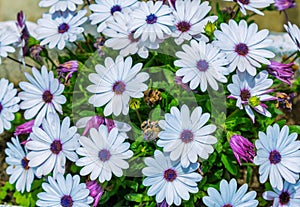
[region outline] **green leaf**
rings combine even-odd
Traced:
[[[289,127],[290,133],[297,132],[295,133],[300,134],[300,126],[298,125],[290,125]]]
[[[221,160],[225,167],[228,172],[233,175],[236,176],[238,172],[238,170],[237,166],[233,164],[229,158],[224,154],[221,155]]]
[[[130,201],[139,202],[149,201],[152,199],[148,196],[143,194],[131,193],[126,195],[125,194],[125,199]]]

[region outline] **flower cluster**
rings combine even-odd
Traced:
[[[21,200],[29,198],[27,205],[35,206],[87,207],[91,205],[120,206],[199,206],[218,207],[261,206],[254,188],[248,193],[248,185],[241,174],[247,165],[247,181],[252,181],[253,166],[257,165],[260,185],[269,182],[274,191],[265,191],[262,196],[266,201],[273,201],[273,206],[300,206],[300,143],[297,139],[299,126],[287,126],[285,121],[275,116],[281,112],[275,108],[283,107],[292,110],[292,96],[300,87],[300,81],[295,70],[300,53],[300,31],[298,26],[289,22],[283,26],[297,49],[281,62],[275,59],[277,54],[269,48],[274,43],[269,37],[269,29],[260,29],[257,23],[249,21],[249,17],[256,14],[263,15],[264,9],[280,11],[295,7],[295,1],[226,0],[234,2],[232,8],[212,10],[213,3],[209,1],[193,0],[113,0],[40,0],[39,6],[49,8],[38,21],[34,32],[27,28],[25,14],[18,12],[15,32],[7,32],[0,27],[0,57],[16,61],[24,67],[30,67],[32,72],[23,72],[26,79],[15,84],[4,78],[0,78],[0,134],[7,147],[4,151],[6,157],[8,181],[16,191],[28,194],[21,199],[15,198],[17,204],[24,205]],[[19,61],[9,56],[19,48]],[[25,61],[29,56],[35,61],[32,67]],[[7,136],[12,136],[10,141],[5,140]],[[35,194],[38,198],[32,204]]]

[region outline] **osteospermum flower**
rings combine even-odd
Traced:
[[[204,204],[208,207],[237,207],[248,206],[255,207],[259,204],[258,200],[255,200],[256,195],[256,191],[251,191],[247,193],[248,186],[247,184],[243,184],[238,190],[237,187],[237,183],[235,179],[231,179],[229,183],[225,180],[223,179],[220,183],[220,192],[218,192],[215,188],[209,187],[207,191],[208,192],[208,196],[203,197],[203,200]]]
[[[119,134],[118,129],[114,127],[109,133],[106,126],[101,125],[97,131],[94,127],[90,130],[90,134],[91,138],[86,137],[82,136],[79,141],[82,147],[77,149],[77,153],[83,157],[76,161],[76,166],[84,166],[80,171],[80,175],[84,176],[90,174],[90,179],[95,181],[98,177],[99,182],[109,181],[112,177],[112,172],[116,177],[121,177],[123,174],[123,169],[129,169],[129,164],[123,159],[128,159],[133,156],[133,152],[129,149],[130,145],[128,142],[124,142],[125,138]]]
[[[219,48],[215,47],[211,44],[207,44],[203,41],[197,42],[196,40],[192,40],[190,45],[182,45],[183,51],[176,52],[176,56],[181,59],[175,61],[174,65],[181,68],[176,72],[176,76],[183,76],[182,81],[184,83],[190,82],[189,87],[193,90],[200,86],[201,91],[203,92],[207,90],[207,85],[210,85],[213,90],[218,90],[218,82],[226,83],[227,79],[223,74],[228,74],[227,70],[224,66],[228,64],[224,54],[220,52]]]
[[[299,51],[300,51],[300,31],[299,27],[295,24],[290,24],[292,23],[288,22],[288,25],[284,25],[284,27],[287,32],[292,40],[296,45],[297,46]]]
[[[285,180],[294,185],[299,178],[300,166],[300,142],[296,141],[297,137],[297,133],[293,133],[289,134],[289,128],[285,125],[280,131],[279,125],[274,123],[273,127],[268,125],[266,135],[263,131],[258,133],[259,139],[255,143],[257,150],[257,154],[254,159],[254,163],[259,166],[260,164],[259,171],[260,176],[259,179],[261,183],[265,183],[269,177],[272,187],[282,191],[283,187],[283,181]]]
[[[98,181],[87,181],[86,184],[86,188],[89,189],[90,193],[89,195],[94,198],[94,201],[93,206],[96,207],[98,204],[104,192],[104,191],[101,186],[96,182]]]
[[[32,128],[33,131],[30,135],[30,141],[26,142],[25,147],[30,150],[27,156],[29,160],[29,167],[37,167],[36,174],[38,176],[46,175],[53,171],[53,175],[55,178],[58,173],[64,174],[65,168],[66,158],[74,162],[78,159],[78,155],[74,152],[79,146],[78,140],[80,136],[77,132],[77,128],[74,126],[70,127],[70,117],[63,118],[62,124],[57,114],[51,113],[43,120],[42,125],[42,129],[36,126]]]
[[[18,95],[22,101],[20,104],[20,109],[26,110],[24,114],[25,119],[30,119],[36,116],[35,121],[35,126],[40,126],[44,117],[51,112],[56,113],[57,110],[61,114],[63,113],[61,105],[66,102],[66,98],[62,93],[64,90],[64,85],[59,83],[58,79],[54,78],[54,75],[52,71],[48,72],[46,67],[42,66],[40,73],[36,68],[32,68],[32,72],[33,76],[32,76],[27,73],[25,73],[26,78],[28,79],[30,83],[26,82],[20,82],[19,85],[23,92],[20,92]]]
[[[148,88],[143,82],[147,80],[149,77],[148,73],[144,72],[139,73],[142,67],[142,63],[138,63],[132,67],[132,57],[127,57],[124,62],[123,56],[118,56],[114,62],[112,58],[108,57],[105,60],[105,66],[98,64],[95,68],[97,74],[94,73],[89,75],[89,80],[94,84],[87,87],[87,90],[96,94],[89,97],[89,103],[93,104],[96,107],[100,107],[108,103],[104,109],[104,115],[107,116],[111,115],[112,113],[117,116],[122,112],[122,114],[127,115],[129,111],[129,101],[130,97],[136,98],[140,98],[144,96],[143,92]]]
[[[130,11],[137,6],[138,2],[137,0],[113,0],[115,1],[107,0],[102,0],[100,1],[96,1],[96,4],[89,5],[89,9],[93,12],[90,16],[91,23],[92,25],[100,23],[99,24],[97,28],[97,32],[103,32],[107,25],[106,24],[108,21],[113,20],[115,14],[119,12],[126,13]]]
[[[86,136],[89,132],[91,128],[95,128],[97,129],[103,124],[107,126],[109,133],[114,127],[118,128],[119,132],[125,136],[127,139],[126,132],[127,132],[131,130],[131,126],[129,124],[106,118],[96,115],[95,116],[87,117],[82,118],[77,121],[76,126],[78,128],[85,128],[82,134],[82,136]]]
[[[83,0],[42,0],[39,2],[39,6],[42,7],[50,7],[49,12],[52,14],[57,11],[63,11],[63,12],[67,10],[71,11],[75,11],[77,7],[77,5],[79,5],[83,4]]]
[[[177,44],[181,44],[185,40],[191,40],[192,37],[204,32],[204,28],[207,23],[216,21],[217,16],[211,16],[205,17],[211,9],[211,7],[207,1],[201,3],[201,1],[187,0],[177,0],[175,3],[176,10],[172,11],[175,17],[175,27],[171,37],[174,37]]]
[[[103,31],[104,36],[111,37],[105,41],[105,46],[110,47],[115,50],[120,50],[120,55],[124,57],[130,55],[136,54],[137,53],[140,57],[145,58],[147,58],[149,54],[148,50],[141,40],[140,38],[135,39],[133,36],[134,36],[134,31],[131,30],[131,26],[132,18],[128,13],[122,14],[124,13],[117,12],[114,16],[114,17],[113,21],[107,21],[107,27],[108,28]]]
[[[264,195],[262,195],[265,200],[273,201],[273,206],[276,207],[295,207],[300,205],[300,181],[294,184],[292,184],[286,181],[284,181],[283,189],[281,190],[276,189],[278,188],[273,188],[274,191],[267,191],[262,194]]]
[[[84,27],[80,27],[87,19],[87,17],[84,17],[87,12],[86,10],[81,10],[74,14],[70,12],[65,16],[57,17],[53,19],[51,14],[44,14],[42,19],[39,19],[37,23],[39,26],[36,30],[37,35],[37,39],[42,40],[40,44],[43,45],[49,44],[50,49],[57,47],[61,51],[65,46],[66,42],[72,42],[76,41],[78,35],[84,31]]]
[[[152,1],[145,2],[141,2],[139,7],[133,10],[131,14],[132,18],[132,24],[131,31],[135,31],[133,37],[136,39],[140,37],[142,42],[148,41],[152,43],[157,42],[158,40],[162,40],[167,36],[171,35],[170,27],[174,25],[174,16],[171,14],[172,12],[171,8],[165,5],[164,5],[162,1],[156,1],[155,3]]]
[[[264,15],[265,14],[258,9],[269,7],[268,6],[273,3],[274,3],[274,0],[263,0],[265,1],[257,0],[223,0],[226,1],[233,1],[237,3],[240,7],[241,11],[245,16],[246,14],[246,10],[249,10],[254,12],[260,15]]]
[[[170,159],[173,161],[180,160],[181,165],[184,167],[188,167],[192,163],[197,162],[198,156],[203,159],[207,159],[214,149],[213,150],[212,144],[215,144],[217,141],[216,137],[210,135],[216,130],[216,126],[211,124],[204,126],[211,116],[207,113],[202,114],[202,109],[200,106],[196,107],[190,115],[189,109],[186,105],[182,105],[180,112],[176,107],[171,107],[171,113],[167,113],[165,116],[165,120],[160,120],[159,125],[163,130],[158,135],[160,139],[157,141],[157,145],[163,148],[164,152],[170,152]]]
[[[230,139],[230,146],[240,166],[241,164],[240,158],[246,161],[247,162],[253,162],[253,159],[255,155],[254,146],[249,140],[242,136],[238,135],[233,135]]]
[[[278,11],[286,10],[287,9],[296,7],[296,5],[295,0],[275,0],[274,6],[276,7]]]
[[[156,195],[156,202],[161,203],[165,200],[168,205],[172,205],[173,203],[177,206],[181,204],[182,199],[185,200],[189,200],[190,196],[189,193],[197,193],[198,189],[197,182],[201,181],[202,178],[201,175],[193,171],[198,170],[199,164],[197,163],[193,163],[187,168],[182,168],[179,162],[175,162],[171,161],[168,155],[163,153],[159,150],[155,150],[154,155],[154,159],[149,157],[145,158],[145,163],[147,166],[141,172],[147,177],[143,180],[143,186],[150,186],[147,192],[148,196],[152,196]]]
[[[291,63],[286,64],[274,61],[271,60],[271,64],[269,65],[268,66],[267,70],[269,73],[269,74],[273,76],[279,80],[286,83],[290,85],[292,84],[291,81],[293,80],[294,72],[292,67],[294,64],[293,62]]]
[[[273,85],[273,80],[268,79],[268,72],[264,70],[259,73],[256,77],[253,77],[246,72],[237,72],[237,74],[233,75],[232,79],[233,83],[226,86],[231,94],[228,98],[235,99],[237,100],[236,105],[238,108],[242,109],[245,107],[246,112],[251,119],[254,124],[255,121],[255,115],[252,110],[252,108],[257,112],[267,117],[271,117],[271,113],[267,110],[267,106],[263,102],[272,100],[276,100],[276,98],[267,94],[273,91],[273,89],[268,89]]]
[[[19,112],[19,106],[18,104],[20,100],[20,98],[16,97],[17,91],[17,89],[14,89],[14,87],[13,83],[8,83],[10,82],[6,79],[2,78],[0,80],[0,134],[3,133],[4,129],[8,131],[11,127],[11,123],[10,122],[14,120],[15,116],[14,115],[18,110]]]
[[[0,65],[2,62],[1,57],[7,57],[8,55],[8,53],[12,53],[16,51],[15,50],[12,46],[9,46],[14,43],[18,42],[19,39],[17,35],[13,32],[9,32],[3,29],[0,29]]]
[[[34,125],[35,120],[31,120],[31,121],[26,122],[16,127],[16,129],[14,133],[14,136],[17,136],[21,134],[30,134],[32,132],[32,128]]]
[[[220,48],[221,48],[221,52],[225,53],[230,63],[228,67],[229,71],[231,72],[237,69],[242,72],[247,71],[250,75],[254,76],[256,73],[256,68],[261,68],[261,63],[269,65],[270,61],[266,58],[272,58],[276,55],[271,51],[264,49],[271,44],[271,40],[266,38],[270,32],[266,29],[257,32],[258,28],[257,24],[253,23],[248,27],[246,20],[241,20],[238,25],[234,20],[230,20],[229,24],[223,23],[221,25],[221,31],[217,30],[214,33],[216,39],[213,43]]]
[[[71,174],[67,174],[66,179],[62,174],[58,174],[56,179],[50,176],[47,178],[48,182],[42,184],[42,187],[45,192],[38,193],[37,197],[40,199],[36,203],[37,206],[44,207],[54,206],[61,207],[89,207],[93,201],[93,197],[89,196],[90,191],[86,187],[86,183],[80,183],[80,176],[76,175],[72,176]]]
[[[9,181],[11,184],[16,183],[16,188],[17,190],[22,192],[22,194],[25,190],[30,193],[31,186],[34,179],[34,169],[28,166],[27,150],[25,148],[25,152],[20,143],[18,137],[11,139],[12,143],[8,142],[7,144],[8,148],[5,149],[5,153],[7,156],[5,160],[5,162],[9,165],[6,170],[6,174],[10,175]]]

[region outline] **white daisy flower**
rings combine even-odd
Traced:
[[[90,205],[93,201],[93,197],[89,196],[90,191],[86,187],[86,183],[80,183],[80,176],[76,175],[72,176],[71,174],[67,174],[66,179],[62,174],[58,174],[56,179],[50,176],[47,179],[49,183],[42,183],[42,187],[45,192],[38,193],[37,197],[40,199],[36,203],[37,206],[44,207],[54,206],[57,207],[90,207]]]
[[[80,10],[75,15],[70,12],[65,16],[60,16],[53,19],[51,14],[44,14],[42,19],[39,19],[37,23],[39,26],[36,30],[37,35],[37,39],[42,40],[40,44],[43,45],[49,44],[50,49],[57,47],[61,51],[65,46],[66,42],[73,42],[77,40],[77,36],[83,32],[85,28],[80,27],[87,19],[87,17],[84,17],[87,12],[86,10]]]
[[[212,16],[204,17],[210,12],[211,8],[208,1],[201,3],[201,1],[187,0],[177,0],[175,3],[175,9],[173,13],[175,17],[175,27],[172,35],[175,39],[176,44],[182,44],[184,40],[191,40],[193,36],[196,36],[204,32],[204,28],[207,23],[210,22],[212,23],[216,21],[218,17],[216,16]],[[201,35],[201,37],[205,37],[208,39],[205,35]]]
[[[218,82],[227,83],[227,78],[223,75],[228,73],[227,68],[223,67],[229,63],[225,57],[225,54],[221,53],[219,48],[215,47],[211,44],[207,44],[203,41],[197,42],[196,40],[192,40],[190,46],[186,44],[182,46],[184,52],[180,51],[176,52],[176,56],[181,59],[174,62],[174,66],[182,67],[176,72],[176,76],[184,76],[182,80],[183,84],[184,83],[190,82],[189,87],[193,90],[200,86],[201,91],[203,92],[207,90],[207,85],[210,85],[213,90],[218,90]]]
[[[182,168],[179,162],[175,162],[171,161],[168,155],[156,149],[154,153],[154,158],[149,157],[145,158],[145,163],[147,166],[141,171],[146,177],[143,181],[143,185],[150,186],[147,193],[150,197],[156,195],[156,202],[161,204],[165,199],[167,203],[170,207],[173,203],[178,206],[181,204],[181,200],[189,200],[190,198],[189,193],[197,193],[198,189],[197,182],[200,182],[202,179],[201,175],[193,171],[198,170],[199,164],[197,163],[193,163],[187,168]]]
[[[8,31],[4,29],[0,29],[0,65],[2,62],[1,57],[7,57],[8,55],[8,53],[12,53],[15,52],[15,49],[11,46],[10,45],[19,41],[19,38],[16,33],[12,32],[8,32]]]
[[[276,57],[274,53],[266,49],[270,45],[272,41],[266,38],[270,32],[266,29],[257,32],[258,28],[257,24],[253,23],[248,27],[246,20],[241,20],[238,25],[234,20],[230,20],[229,24],[223,23],[221,25],[221,31],[218,30],[214,32],[214,34],[217,40],[212,42],[217,46],[227,55],[227,58],[230,62],[229,68],[230,72],[234,71],[236,68],[242,72],[246,71],[252,76],[256,75],[256,68],[260,68],[262,63],[270,66],[270,62],[267,58],[271,58]]]
[[[284,27],[287,32],[292,40],[296,45],[297,46],[299,51],[300,51],[300,30],[296,24],[292,24],[289,22],[288,21],[288,25],[284,25]]]
[[[95,68],[97,74],[94,73],[89,75],[89,80],[94,84],[87,87],[87,90],[96,94],[89,97],[89,103],[93,104],[96,107],[100,107],[108,103],[104,109],[104,115],[107,116],[111,115],[112,113],[117,116],[122,112],[122,114],[127,115],[129,111],[129,101],[130,97],[136,98],[140,98],[144,96],[143,92],[149,87],[144,83],[149,77],[148,73],[144,72],[139,73],[142,67],[142,63],[138,63],[132,67],[132,58],[128,57],[124,60],[122,56],[118,56],[114,62],[112,58],[108,57],[105,60],[105,66],[98,64]]]
[[[114,15],[119,12],[126,13],[130,11],[138,5],[138,1],[136,0],[96,0],[96,4],[89,5],[89,9],[93,12],[90,16],[91,24],[94,25],[99,23],[98,27],[97,28],[97,32],[103,32],[107,25],[106,26],[107,21],[113,20]]]
[[[5,160],[5,162],[9,165],[6,170],[6,174],[10,175],[9,181],[11,184],[16,183],[16,189],[21,192],[23,193],[26,189],[27,192],[30,192],[31,186],[34,179],[34,169],[28,166],[27,150],[25,148],[25,153],[19,141],[18,137],[14,138],[12,136],[12,143],[8,142],[7,144],[8,148],[5,149],[5,153],[7,156]]]
[[[120,55],[124,57],[128,56],[129,55],[133,55],[137,53],[140,57],[145,58],[147,58],[149,54],[148,49],[146,46],[148,44],[143,44],[143,43],[140,38],[135,39],[133,36],[134,36],[134,31],[131,30],[131,24],[132,20],[131,16],[127,13],[125,14],[118,12],[113,15],[115,16],[114,17],[112,21],[107,21],[107,27],[108,28],[103,31],[104,36],[111,37],[105,41],[105,46],[110,47],[115,50],[120,50]],[[156,50],[159,47],[155,47]]]
[[[172,10],[169,6],[164,5],[162,1],[156,1],[155,3],[152,1],[148,1],[146,2],[141,2],[139,7],[133,10],[133,11],[130,15],[132,16],[132,20],[131,31],[135,31],[133,37],[136,39],[140,37],[142,42],[148,41],[152,43],[159,41],[157,40],[162,40],[166,38],[166,36],[170,36],[172,32],[169,27],[174,26],[174,17],[172,14]]]
[[[80,136],[77,132],[77,128],[74,126],[70,127],[70,119],[71,118],[67,117],[63,119],[62,123],[60,123],[60,119],[56,113],[51,113],[43,120],[42,124],[42,128],[36,126],[32,128],[32,132],[30,135],[30,141],[26,142],[25,146],[29,151],[27,156],[29,160],[29,167],[37,167],[36,174],[38,177],[43,175],[47,175],[53,171],[53,175],[55,178],[58,173],[65,174],[65,168],[66,158],[74,162],[78,159],[78,155],[74,152],[79,146],[78,140]]]
[[[245,107],[246,112],[251,119],[254,124],[255,120],[255,115],[251,108],[252,108],[259,113],[267,117],[271,117],[271,113],[267,110],[267,106],[262,102],[273,100],[277,98],[267,94],[273,91],[273,89],[268,89],[273,85],[273,80],[268,78],[268,72],[264,70],[259,73],[256,77],[251,76],[246,72],[240,73],[242,72],[237,72],[237,74],[233,75],[232,78],[233,83],[226,86],[231,94],[228,98],[235,99],[237,100],[236,105],[238,108],[242,109]]]
[[[269,6],[274,3],[274,0],[263,0],[265,1],[259,0],[225,0],[223,1],[227,1],[236,2],[240,7],[241,11],[244,15],[248,14],[246,12],[246,10],[248,10],[252,11],[260,15],[264,15],[264,13],[257,9],[265,8]]]
[[[247,193],[248,186],[247,184],[243,184],[238,190],[237,187],[237,182],[235,179],[231,179],[229,183],[224,179],[220,181],[220,192],[218,192],[215,188],[209,187],[207,191],[208,192],[208,196],[203,197],[203,201],[206,206],[209,207],[254,207],[258,206],[259,202],[255,198],[257,193],[255,191],[251,191]]]
[[[84,166],[80,171],[80,175],[84,176],[90,174],[90,179],[94,180],[98,178],[99,182],[109,181],[112,177],[112,172],[116,177],[121,177],[123,174],[123,169],[129,169],[129,164],[123,159],[128,159],[133,156],[133,152],[129,149],[130,145],[128,142],[124,142],[125,137],[120,135],[117,128],[113,128],[109,133],[106,126],[101,125],[97,131],[94,127],[90,131],[90,138],[82,136],[80,137],[79,142],[83,146],[77,149],[77,153],[83,157],[76,161],[76,165],[80,166]]]
[[[42,7],[50,7],[49,12],[52,14],[57,11],[63,11],[63,12],[67,10],[74,11],[77,9],[77,5],[79,5],[83,4],[83,0],[42,0],[39,2],[39,6]]]
[[[273,188],[273,191],[267,191],[262,194],[263,198],[266,200],[273,201],[273,206],[276,207],[293,207],[300,206],[300,181],[298,181],[294,184],[292,184],[286,181],[284,181],[283,188],[282,190],[278,190],[277,188]]]
[[[44,117],[51,112],[56,113],[57,110],[61,114],[63,113],[61,105],[66,102],[66,98],[62,93],[64,90],[64,85],[59,83],[59,80],[55,78],[52,71],[48,72],[45,66],[42,66],[40,73],[36,68],[32,68],[32,72],[33,76],[32,76],[27,73],[25,73],[26,78],[28,79],[30,83],[26,82],[20,82],[19,87],[24,91],[19,93],[18,95],[22,101],[20,104],[20,109],[26,110],[24,116],[26,120],[31,119],[36,116],[35,121],[35,126],[40,126]]]
[[[298,181],[299,177],[300,167],[300,141],[296,141],[297,137],[298,137],[297,133],[293,133],[289,134],[289,129],[287,125],[283,126],[284,127],[280,130],[278,123],[273,126],[268,126],[266,134],[260,131],[258,135],[259,139],[255,143],[257,150],[257,154],[254,158],[254,162],[256,165],[260,165],[259,170],[260,175],[259,179],[261,183],[265,183],[269,177],[271,186],[279,190],[283,190],[283,181],[285,180],[290,183],[294,184]]]
[[[212,145],[217,142],[217,138],[211,135],[216,130],[216,126],[212,124],[205,125],[211,116],[207,113],[202,114],[202,108],[199,106],[195,108],[191,114],[189,108],[185,105],[181,106],[181,111],[176,107],[171,107],[171,113],[167,113],[165,116],[165,120],[160,120],[159,125],[163,130],[158,134],[159,140],[157,141],[157,145],[163,148],[164,152],[170,152],[170,159],[173,161],[180,160],[181,165],[184,167],[188,167],[192,163],[197,162],[198,156],[203,159],[207,159],[214,149],[213,149]]]
[[[4,129],[8,131],[11,127],[11,123],[10,122],[14,120],[15,116],[14,115],[18,110],[19,112],[19,107],[18,102],[19,104],[20,98],[16,97],[17,91],[17,89],[14,89],[14,87],[13,83],[8,83],[10,82],[6,79],[2,78],[0,80],[0,134],[3,133]]]

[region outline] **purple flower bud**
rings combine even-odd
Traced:
[[[293,80],[294,72],[292,68],[292,65],[293,67],[294,63],[285,64],[274,61],[271,60],[271,64],[269,65],[267,71],[268,69],[269,74],[273,76],[279,80],[288,84],[291,85],[291,80]]]
[[[30,120],[32,121],[25,122],[25,123],[18,126],[17,127],[14,133],[14,136],[17,136],[21,134],[28,134],[32,132],[32,128],[34,125],[34,121],[36,120]]]
[[[167,204],[166,200],[163,200],[163,202],[157,204],[157,207],[171,207]]]
[[[28,41],[30,36],[29,32],[25,23],[26,21],[25,14],[24,16],[23,11],[21,11],[17,13],[17,20],[16,24],[18,29],[19,29],[20,33],[20,41],[22,48],[22,52],[21,56],[24,57],[27,53],[29,48],[28,47]]]
[[[101,186],[95,181],[87,181],[86,184],[86,188],[90,190],[90,194],[89,195],[94,198],[94,202],[93,206],[96,207],[98,204],[104,192]]]
[[[295,7],[296,7],[296,4],[294,0],[275,0],[274,6],[276,7],[278,11],[280,11]]]
[[[105,120],[102,116],[96,116],[98,115],[91,117],[91,119],[89,119],[87,123],[84,131],[82,135],[85,136],[86,136],[89,131],[91,128],[95,128],[98,129],[102,123],[103,125]]]
[[[174,80],[174,82],[185,90],[189,92],[192,91],[187,83],[184,83],[182,82],[183,76],[176,76]]]
[[[67,62],[66,62],[57,66],[57,70],[59,78],[63,78],[65,79],[65,83],[69,83],[68,82],[71,78],[73,73],[78,71],[78,61],[74,60],[72,60]]]
[[[38,45],[35,45],[31,47],[30,48],[30,53],[33,59],[38,60],[36,61],[42,62],[42,60],[41,56],[40,56],[42,52],[45,48],[45,46],[43,46],[36,44]]]
[[[115,123],[114,120],[105,118],[105,123],[107,127],[109,132],[115,127]]]
[[[233,135],[230,140],[230,145],[237,160],[240,166],[241,164],[240,158],[247,162],[253,162],[253,158],[255,157],[254,145],[247,139],[242,136],[238,135]]]

